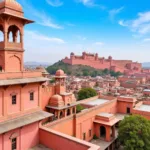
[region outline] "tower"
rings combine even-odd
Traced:
[[[20,4],[18,3],[14,0],[2,0],[0,3],[0,30],[2,39],[0,42],[0,72],[19,72],[24,70],[23,58],[24,54],[24,44],[23,40],[24,32],[24,25],[34,22],[25,18],[24,17],[23,10]]]
[[[55,88],[56,94],[62,94],[66,92],[65,82],[66,76],[63,70],[59,70],[56,72],[55,79],[55,84],[56,82]]]

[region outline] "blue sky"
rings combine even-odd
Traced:
[[[33,61],[48,62],[53,63],[65,57],[70,55],[70,52],[74,52],[79,55],[84,51],[93,53],[97,52],[102,57],[107,57],[110,55],[115,59],[131,59],[135,61],[143,62],[150,61],[150,0],[16,0],[23,6],[24,12],[26,17],[35,21],[35,23],[25,26],[25,61]]]

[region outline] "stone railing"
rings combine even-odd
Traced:
[[[8,42],[6,47],[9,48],[15,48],[13,47],[18,48],[22,48],[22,44],[20,43],[18,43]]]
[[[0,72],[0,80],[4,79],[8,79],[21,78],[25,78],[38,77],[42,77],[42,73],[39,71],[24,71],[22,72]]]
[[[48,148],[60,150],[68,149],[75,150],[100,150],[100,147],[96,145],[90,143],[79,139],[65,134],[61,133],[45,127],[41,126],[40,127],[39,133],[40,135],[40,143],[48,147]]]

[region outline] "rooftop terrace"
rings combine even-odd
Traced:
[[[150,112],[150,105],[144,105],[144,104],[140,106],[134,109],[141,111]]]
[[[97,105],[101,105],[109,101],[110,100],[102,99],[95,99],[97,100],[90,101],[86,103],[86,104],[94,106]]]

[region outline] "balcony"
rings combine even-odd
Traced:
[[[40,77],[42,76],[42,72],[33,70],[34,71],[29,71],[15,72],[0,72],[0,80],[1,80],[4,79],[2,80],[7,79],[12,79],[25,78]]]
[[[6,42],[2,41],[0,43],[0,49],[5,49],[3,48],[11,49],[15,49],[13,48],[18,49],[22,49],[22,43],[18,43],[10,42],[7,43],[5,47],[5,43]]]

